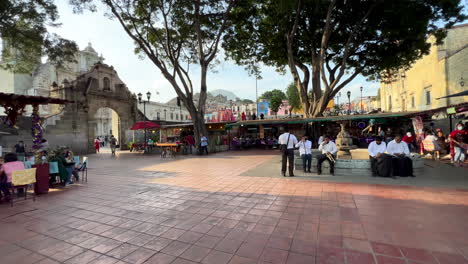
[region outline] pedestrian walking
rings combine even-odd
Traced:
[[[201,148],[200,153],[202,155],[206,152],[207,156],[208,154],[208,139],[203,135],[201,135],[200,144]]]
[[[117,142],[116,138],[112,135],[111,134],[110,143],[111,151],[111,155],[115,155],[116,148]]]
[[[100,148],[100,144],[99,137],[97,137],[94,142],[94,146],[97,153],[99,153]]]
[[[279,136],[279,140],[280,149],[282,157],[282,168],[281,172],[284,177],[286,177],[286,170],[287,164],[289,161],[289,176],[292,177],[294,176],[294,147],[298,142],[297,138],[288,131],[290,130],[286,127],[283,134]]]
[[[192,135],[190,134],[186,136],[186,141],[188,145],[190,154],[192,154],[192,149],[195,143],[195,141]]]

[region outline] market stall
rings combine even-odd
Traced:
[[[55,98],[36,96],[23,95],[4,93],[0,93],[0,106],[4,108],[6,116],[2,119],[2,124],[15,129],[18,118],[26,113],[26,106],[31,105],[33,110],[31,115],[32,121],[32,126],[31,131],[33,139],[33,144],[32,148],[34,152],[32,157],[27,161],[24,159],[25,167],[29,167],[33,166],[36,170],[36,176],[35,191],[37,194],[42,193],[48,193],[49,176],[49,165],[44,157],[45,153],[42,151],[43,129],[42,124],[44,120],[39,114],[39,105],[60,104],[73,103],[71,101]]]

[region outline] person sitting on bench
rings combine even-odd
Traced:
[[[387,152],[392,155],[393,163],[393,175],[396,176],[405,177],[409,176],[414,177],[413,172],[412,160],[409,156],[410,152],[407,144],[401,140],[401,136],[397,135],[394,140],[389,142],[387,148]]]
[[[321,167],[322,163],[327,159],[330,165],[330,173],[333,177],[334,173],[334,165],[336,158],[337,148],[335,143],[331,141],[329,136],[324,136],[323,142],[319,145],[319,149],[322,153],[323,154],[317,155],[317,172],[319,176],[322,172]]]
[[[377,136],[375,140],[369,144],[368,148],[370,163],[371,161],[372,176],[375,177],[379,176],[384,177],[393,177],[392,172],[392,156],[385,154],[387,148],[385,142],[382,142],[384,138]]]

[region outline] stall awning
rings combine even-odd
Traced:
[[[257,125],[264,124],[262,125],[275,124],[300,124],[314,122],[330,122],[337,121],[356,120],[375,119],[386,118],[403,117],[411,115],[418,112],[400,112],[398,113],[382,113],[362,115],[351,115],[335,116],[331,116],[311,118],[306,118],[284,119],[272,119],[256,120],[242,121],[232,124],[225,125],[228,128],[235,126],[240,126]]]
[[[157,124],[150,121],[138,121],[140,122],[136,122],[130,129],[131,130],[138,130],[149,129],[158,128],[161,126]]]
[[[442,97],[436,98],[437,100],[445,98],[453,97],[468,96],[468,90],[458,93],[453,94]]]
[[[261,125],[275,124],[279,125],[284,124],[299,124],[315,122],[335,122],[340,121],[359,120],[363,120],[376,119],[376,120],[388,118],[409,118],[417,116],[430,116],[438,112],[444,111],[448,108],[455,108],[458,110],[455,112],[459,112],[468,107],[468,103],[463,103],[454,105],[421,111],[393,112],[383,113],[368,114],[362,115],[350,115],[330,116],[311,118],[280,119],[272,119],[256,120],[240,121],[236,123],[226,125],[226,128],[229,129],[235,126]]]
[[[64,100],[64,99],[55,98],[39,96],[34,96],[17,94],[5,93],[1,93],[0,91],[0,105],[7,105],[11,102],[19,102],[23,104],[35,105],[54,104],[60,104],[73,103],[73,101]]]

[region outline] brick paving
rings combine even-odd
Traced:
[[[129,153],[113,158],[106,154],[90,156],[89,183],[51,191],[48,195],[42,195],[35,201],[18,202],[11,208],[7,205],[0,205],[0,263],[96,263],[219,264],[278,263],[298,264],[329,263],[364,264],[372,263],[385,264],[468,264],[468,189],[457,189],[333,182],[273,177],[249,177],[240,175],[276,158],[263,152],[233,152],[201,157],[183,158],[171,161],[161,161],[158,157]]]

